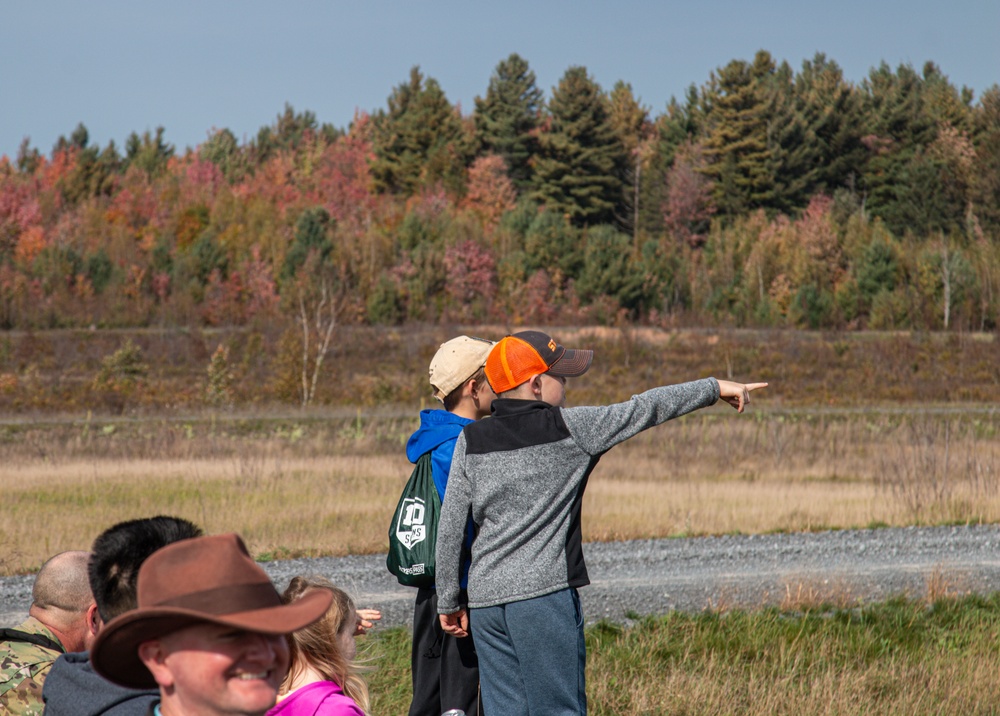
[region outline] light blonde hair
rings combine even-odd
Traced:
[[[338,636],[343,629],[348,628],[353,632],[356,627],[357,614],[355,604],[347,594],[322,577],[295,576],[282,595],[282,601],[287,604],[314,590],[325,589],[333,593],[333,602],[323,617],[316,622],[287,636],[290,652],[290,669],[282,684],[282,692],[308,664],[326,679],[339,685],[345,694],[357,704],[366,715],[370,709],[370,698],[367,685],[355,663],[347,659],[340,649]]]

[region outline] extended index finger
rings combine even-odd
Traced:
[[[757,383],[751,383],[745,384],[747,391],[752,391],[757,389],[764,388],[768,386],[768,382],[759,382]]]

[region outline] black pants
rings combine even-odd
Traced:
[[[450,709],[462,709],[469,716],[480,716],[478,659],[472,637],[456,638],[445,633],[442,629],[438,618],[436,589],[422,588],[418,590],[414,609],[412,650],[411,657],[413,696],[408,716],[438,716]]]

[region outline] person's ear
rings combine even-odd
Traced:
[[[158,685],[168,689],[173,686],[174,680],[172,672],[166,663],[167,652],[160,640],[152,640],[141,643],[138,648],[137,655],[152,675]]]
[[[537,374],[532,376],[529,380],[529,385],[533,394],[538,397],[540,397],[542,392],[542,374]]]
[[[86,616],[87,625],[89,632],[93,635],[98,634],[103,625],[103,623],[98,609],[96,603],[92,603],[88,608]]]

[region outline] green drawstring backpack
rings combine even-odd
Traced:
[[[435,584],[435,547],[441,503],[433,478],[430,451],[419,458],[402,492],[389,528],[389,547],[386,562],[387,569],[395,576],[400,584],[416,587],[429,587]]]

